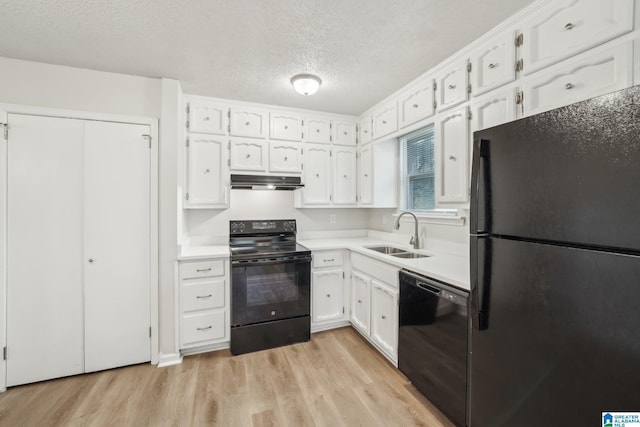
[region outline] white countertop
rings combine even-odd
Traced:
[[[422,250],[416,251],[430,256],[425,258],[407,259],[399,258],[373,251],[364,247],[375,245],[388,245],[414,251],[411,246],[394,243],[378,239],[361,237],[357,238],[339,238],[302,240],[298,242],[312,251],[338,249],[347,249],[414,272],[450,284],[466,291],[470,290],[469,256],[464,256],[440,252]]]
[[[470,290],[469,257],[444,252],[424,250],[416,251],[430,256],[425,258],[405,259],[379,253],[365,248],[366,246],[379,245],[388,245],[414,251],[411,246],[382,239],[367,237],[347,237],[343,238],[332,238],[304,239],[297,242],[313,251],[339,249],[347,249],[393,265],[402,268],[442,281],[467,291]],[[228,258],[230,254],[229,247],[225,245],[204,245],[202,246],[183,246],[178,260],[183,261],[216,258]]]

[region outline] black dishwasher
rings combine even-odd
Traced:
[[[399,274],[400,289],[398,367],[421,393],[457,426],[465,426],[467,393],[468,317],[468,293],[433,279],[402,269]]]

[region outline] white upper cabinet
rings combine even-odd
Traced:
[[[472,125],[472,131],[484,129],[512,121],[516,119],[516,88],[509,88],[490,92],[471,103]]]
[[[331,202],[331,146],[319,144],[304,144],[304,181],[305,187],[301,190],[303,195],[303,205],[329,205]]]
[[[515,71],[516,60],[515,31],[511,31],[500,35],[472,53],[471,58],[471,86],[473,91],[473,95],[477,96],[499,87],[514,80],[516,76],[516,69]]]
[[[362,205],[369,205],[373,204],[373,143],[365,146],[360,146],[359,157],[359,164],[358,173],[359,177],[358,181],[360,197],[358,202]]]
[[[538,13],[523,21],[523,47],[524,73],[528,74],[619,36],[633,29],[634,0],[555,0],[547,5]]]
[[[334,121],[332,125],[333,135],[332,140],[333,144],[338,145],[342,145],[355,146],[357,141],[356,130],[356,123],[351,121]]]
[[[228,197],[227,144],[222,138],[206,135],[190,134],[187,143],[187,180],[185,208],[218,208],[228,206]]]
[[[272,112],[270,115],[270,138],[273,139],[289,141],[302,141],[302,120],[299,116],[283,113]]]
[[[231,138],[229,143],[230,155],[230,170],[247,171],[266,172],[267,168],[267,153],[266,142],[260,139],[240,138]]]
[[[339,146],[334,148],[333,153],[334,170],[333,185],[333,201],[334,205],[348,204],[355,205],[356,201],[357,184],[356,167],[357,162],[356,155],[356,147],[345,147]]]
[[[325,118],[309,117],[304,118],[304,138],[305,142],[329,144],[331,141],[331,121]]]
[[[217,103],[202,101],[192,101],[187,104],[188,116],[188,129],[190,132],[205,133],[219,135],[226,135],[227,127],[227,106]]]
[[[468,75],[468,60],[464,59],[450,65],[440,72],[436,78],[437,110],[442,111],[464,102],[468,99],[469,82]]]
[[[435,148],[436,162],[436,174],[435,178],[436,190],[436,203],[463,203],[468,202],[469,190],[469,162],[468,158],[469,146],[469,130],[468,107],[464,107],[443,115],[438,118],[436,129],[436,144]]]
[[[398,129],[398,121],[397,106],[396,101],[385,105],[373,113],[373,138],[378,139],[394,132]]]
[[[259,138],[267,138],[267,132],[268,112],[240,107],[232,107],[230,110],[230,135],[235,136]]]
[[[524,115],[531,115],[564,105],[576,102],[631,86],[633,77],[632,42],[628,41],[614,48],[606,49],[595,54],[587,53],[571,59],[534,75],[524,81],[523,86]]]
[[[275,141],[269,141],[269,172],[296,173],[301,173],[302,155],[302,144],[298,143],[290,143]]]
[[[361,145],[366,144],[372,141],[372,116],[368,116],[359,122],[359,142]]]
[[[423,80],[400,95],[399,104],[399,124],[400,128],[408,126],[431,116],[435,113],[434,84],[433,79],[429,78]]]

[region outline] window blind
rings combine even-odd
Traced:
[[[429,210],[435,208],[435,187],[434,178],[435,174],[434,165],[434,127],[429,127],[417,133],[412,134],[405,139],[405,147],[407,182],[406,196],[407,204],[407,208],[411,210]]]

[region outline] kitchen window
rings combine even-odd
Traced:
[[[401,138],[401,142],[403,153],[403,190],[404,208],[411,211],[430,211],[435,209],[435,164],[434,147],[435,143],[434,126],[429,126],[407,135]]]

